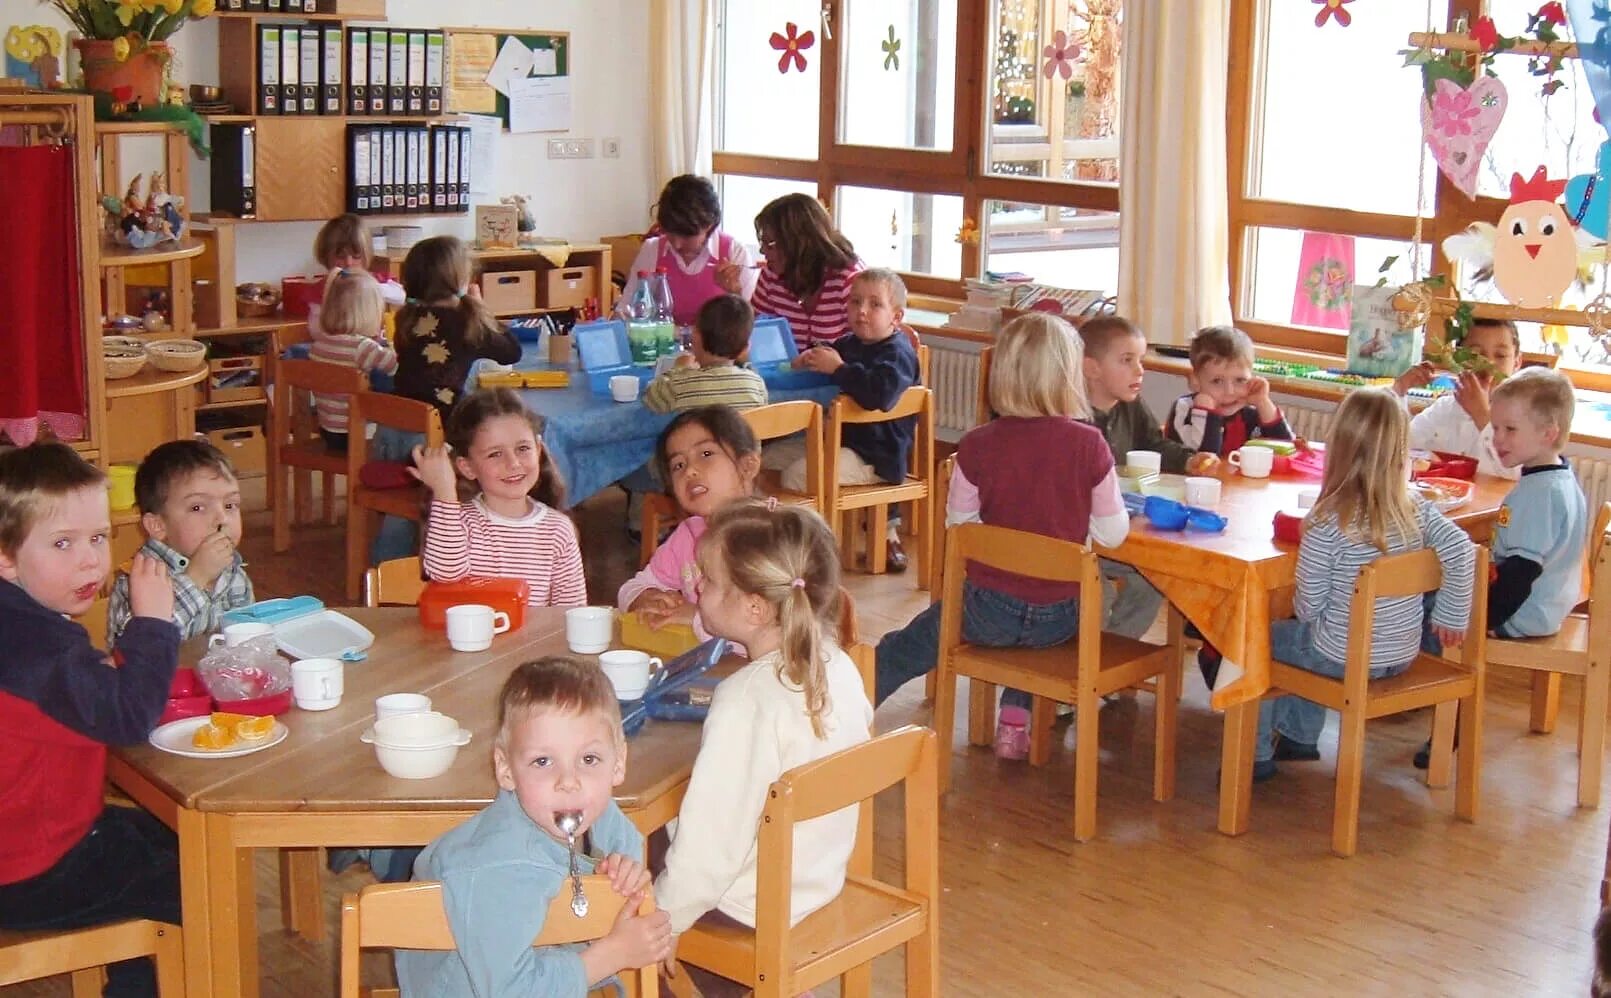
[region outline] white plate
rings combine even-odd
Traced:
[[[210,716],[202,716],[180,719],[161,726],[154,730],[149,737],[150,744],[159,749],[177,755],[193,758],[232,758],[251,754],[277,744],[285,739],[289,733],[286,725],[277,721],[271,733],[264,739],[226,748],[210,750],[196,748],[193,743],[193,735],[197,729],[210,722]]]

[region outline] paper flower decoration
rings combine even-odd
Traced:
[[[1044,47],[1043,52],[1044,59],[1043,74],[1048,80],[1059,74],[1066,81],[1073,76],[1073,60],[1079,53],[1080,47],[1068,37],[1065,31],[1060,30],[1054,33],[1052,43]]]
[[[1351,24],[1352,16],[1345,8],[1345,4],[1353,2],[1353,0],[1313,0],[1314,4],[1321,5],[1322,9],[1317,14],[1315,20],[1316,27],[1321,27],[1330,19],[1334,19],[1340,27],[1346,28]]]
[[[1564,26],[1567,20],[1563,5],[1555,0],[1551,0],[1540,7],[1534,16],[1557,26]]]
[[[803,51],[812,47],[815,39],[812,31],[799,32],[795,22],[786,22],[784,34],[773,32],[770,37],[770,46],[782,53],[778,65],[779,74],[786,74],[791,64],[801,73],[805,72],[807,64]]]
[[[1480,16],[1468,34],[1472,39],[1478,42],[1483,52],[1491,52],[1497,45],[1500,37],[1497,29],[1492,19],[1487,16]]]
[[[883,65],[884,70],[899,70],[899,50],[902,44],[896,37],[896,28],[892,23],[888,28],[888,38],[881,42],[881,48],[885,54]]]
[[[956,243],[964,245],[978,245],[980,241],[980,232],[977,222],[970,218],[964,218],[955,238]]]

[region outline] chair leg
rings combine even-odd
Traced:
[[[969,677],[969,712],[968,741],[970,745],[981,747],[989,747],[993,742],[996,719],[995,710],[996,686],[973,677]]]
[[[1177,721],[1182,675],[1181,658],[1172,654],[1169,664],[1156,679],[1154,708],[1155,718],[1154,800],[1161,802],[1171,800],[1175,794]]]
[[[275,553],[283,553],[288,550],[290,544],[292,468],[280,467],[274,477],[272,499],[273,549]]]
[[[72,998],[100,998],[103,992],[105,976],[103,967],[92,967],[71,972],[70,981]]]
[[[335,507],[335,476],[327,472],[321,472],[321,495],[323,518],[325,524],[333,526],[338,522]]]
[[[884,574],[887,570],[887,548],[888,514],[886,505],[879,504],[866,510],[868,557],[868,570],[870,574]]]
[[[370,517],[368,510],[349,504],[346,528],[346,597],[351,602],[356,602],[361,596],[362,580],[368,559]]]
[[[294,512],[293,524],[304,524],[312,521],[312,497],[313,477],[311,469],[297,468],[294,472],[295,489]]]
[[[1478,674],[1476,693],[1460,702],[1459,706],[1455,811],[1457,816],[1466,821],[1475,821],[1478,815],[1482,757],[1483,718],[1483,677]]]
[[[924,696],[927,701],[932,702],[935,695],[936,685],[935,672],[931,670],[925,677],[924,686]]]
[[[652,558],[658,545],[660,526],[659,518],[650,501],[646,498],[640,520],[640,566],[646,566]]]
[[[183,957],[183,933],[167,928],[157,929],[155,964],[159,998],[183,998],[185,985]]]
[[[1536,671],[1532,675],[1532,690],[1530,724],[1530,730],[1536,733],[1550,734],[1555,730],[1558,713],[1562,677],[1560,673]]]
[[[1055,724],[1057,701],[1036,695],[1032,700],[1030,730],[1029,763],[1033,766],[1044,766],[1050,761],[1052,750],[1052,730]]]
[[[950,788],[953,748],[956,688],[958,680],[957,674],[944,663],[943,659],[936,669],[937,677],[935,701],[931,723],[937,737],[940,756],[938,768],[938,791],[943,796]],[[969,678],[970,688],[977,682]]]
[[[1611,696],[1611,669],[1606,663],[1595,661],[1591,656],[1584,680],[1582,696],[1582,709],[1579,727],[1579,755],[1578,806],[1594,808],[1599,805],[1605,747],[1608,700]]]
[[[1334,854],[1345,858],[1354,855],[1357,845],[1359,808],[1362,778],[1365,731],[1365,714],[1361,703],[1342,711],[1337,762],[1332,847]]]
[[[1434,710],[1429,763],[1426,780],[1428,787],[1441,788],[1449,785],[1455,745],[1454,740],[1458,703],[1453,700],[1434,705]]]
[[[280,851],[280,871],[282,922],[285,928],[312,942],[321,941],[325,936],[326,928],[323,915],[321,870],[325,854],[321,847],[308,848],[287,848]]]
[[[907,943],[905,960],[906,998],[928,998],[940,994],[939,982],[939,966],[936,924],[937,912],[931,907],[928,913],[928,920],[926,929]]]
[[[1082,843],[1094,837],[1096,830],[1097,785],[1099,754],[1098,730],[1101,701],[1095,694],[1094,688],[1082,683],[1078,691],[1075,705],[1076,745],[1074,797],[1074,838]]]
[[[934,546],[933,529],[931,523],[934,514],[932,494],[911,504],[913,524],[911,539],[917,563],[916,583],[919,590],[930,591],[933,570]]]
[[[841,984],[840,993],[843,998],[871,998],[872,988],[871,963],[865,963],[846,972],[840,978]]]

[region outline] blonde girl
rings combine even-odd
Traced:
[[[396,342],[399,359],[396,393],[437,405],[445,420],[460,396],[475,359],[486,358],[502,364],[513,364],[521,358],[521,345],[482,302],[478,286],[471,284],[471,261],[465,243],[450,235],[424,239],[411,248],[402,266],[402,279],[408,298],[398,316]]]
[[[541,419],[525,407],[517,393],[504,389],[474,391],[455,407],[445,430],[447,448],[415,447],[413,473],[432,493],[423,546],[423,568],[431,580],[451,581],[467,577],[517,578],[527,581],[531,606],[581,606],[587,604],[584,573],[574,525],[562,511],[565,487],[541,441]]]
[[[311,345],[309,355],[313,360],[357,368],[361,371],[392,375],[398,368],[397,354],[381,335],[384,305],[378,284],[365,269],[339,269],[331,272],[325,287],[319,326],[310,325]],[[321,436],[332,451],[346,452],[348,440],[348,395],[315,392],[313,396]]]
[[[328,220],[319,230],[314,240],[313,253],[322,270],[327,274],[340,270],[353,271],[370,271],[372,261],[372,240],[367,225],[359,215],[347,213]],[[406,297],[402,286],[388,278],[377,278],[379,291],[386,308],[397,308],[403,305]],[[310,304],[308,319],[310,338],[317,341],[322,330],[322,302]],[[379,335],[381,326],[378,322],[375,329],[363,335]]]
[[[1377,599],[1372,637],[1370,674],[1373,679],[1400,673],[1412,663],[1427,631],[1444,646],[1462,641],[1472,601],[1474,552],[1467,534],[1409,489],[1408,416],[1389,388],[1352,391],[1339,407],[1327,448],[1327,459],[1320,497],[1306,518],[1298,561],[1294,619],[1274,621],[1271,626],[1271,654],[1274,659],[1323,675],[1342,677],[1346,657],[1352,596],[1359,570],[1379,557],[1426,547],[1434,549],[1443,567],[1442,583],[1427,611],[1421,595]],[[1325,708],[1293,695],[1262,702],[1253,777],[1260,782],[1277,774],[1276,760],[1311,761],[1319,759],[1317,743],[1325,722]]]
[[[839,600],[839,568],[835,538],[824,521],[810,509],[740,501],[717,511],[699,545],[699,612],[711,633],[745,644],[753,660],[718,685],[703,730],[702,743],[654,895],[679,935],[705,914],[754,927],[756,916],[756,831],[770,784],[789,770],[868,739],[873,715],[855,665],[831,638]],[[796,831],[790,911],[793,923],[830,901],[840,893],[857,828],[854,808],[806,822]],[[723,993],[696,976],[704,994]]]
[[[1071,326],[1059,318],[1032,312],[1005,325],[995,347],[989,385],[990,405],[1000,417],[967,433],[959,443],[947,504],[947,525],[982,522],[1081,543],[1119,544],[1129,531],[1111,453],[1100,431],[1080,420],[1089,414],[1083,384],[1081,342]],[[1079,585],[1040,581],[982,566],[969,566],[963,589],[963,629],[968,641],[993,647],[1043,647],[1065,643],[1077,634]],[[909,681],[936,667],[942,603],[935,602],[900,630],[888,633],[877,646],[877,703]],[[1009,689],[1002,696],[1002,722],[997,733],[997,753],[1005,758],[1022,758],[1027,752],[1028,695]]]

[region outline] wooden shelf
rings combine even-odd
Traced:
[[[268,405],[269,400],[266,395],[259,398],[245,399],[203,403],[196,406],[196,412],[206,412]]]
[[[300,22],[317,21],[386,23],[386,17],[381,15],[334,12],[320,12],[308,13],[297,11],[230,11],[216,10],[214,16],[224,19],[243,19],[255,21],[296,21]]]
[[[526,258],[541,255],[541,251],[560,247],[559,243],[551,246],[487,249],[470,248],[469,254],[473,260],[488,260]],[[572,243],[566,247],[570,254],[587,253],[595,253],[610,248],[602,244]],[[407,250],[399,251],[379,251],[373,254],[374,259],[399,260],[406,256]],[[378,218],[396,217],[382,215]]]
[[[194,337],[203,340],[214,337],[270,333],[289,327],[305,325],[307,319],[278,315],[268,317],[237,320],[233,325],[194,330]]]
[[[146,249],[134,249],[114,243],[103,237],[100,254],[100,263],[103,268],[121,267],[163,263],[192,258],[200,255],[204,248],[202,243],[191,236],[182,236],[178,244],[165,243]]]
[[[181,123],[172,121],[129,121],[125,122],[97,122],[96,129],[97,134],[157,134],[181,129]]]
[[[204,121],[213,124],[255,124],[259,119],[285,120],[289,119],[340,120],[350,123],[403,124],[461,123],[467,120],[467,115],[449,114],[429,116],[385,115],[339,115],[307,114],[291,115],[254,114],[217,114],[202,116]]]
[[[209,372],[206,364],[191,371],[178,373],[148,368],[129,378],[110,380],[106,381],[105,394],[108,399],[121,398],[172,391],[199,383],[207,377]]]

